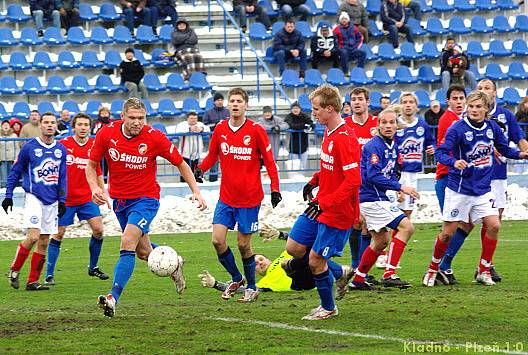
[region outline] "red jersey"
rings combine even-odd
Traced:
[[[156,180],[157,163],[156,159],[159,155],[174,165],[179,165],[184,161],[176,148],[164,133],[149,126],[145,125],[139,135],[132,137],[125,136],[123,132],[123,121],[119,120],[111,123],[103,127],[97,134],[90,155],[90,160],[98,162],[105,157],[108,164],[109,174],[109,193],[111,198],[132,199],[143,197],[160,199],[160,187]]]
[[[377,117],[369,114],[367,119],[363,125],[353,120],[352,116],[345,117],[346,124],[352,129],[356,136],[361,150],[366,143],[372,139],[377,133]]]
[[[265,130],[258,124],[251,120],[247,119],[235,132],[229,125],[229,120],[223,120],[216,126],[210,141],[208,154],[199,166],[204,171],[208,171],[219,158],[222,175],[219,200],[232,207],[239,208],[249,208],[259,206],[264,196],[260,174],[260,162],[261,156],[271,181],[271,191],[280,192],[278,173],[268,137]]]
[[[59,141],[66,148],[67,154],[66,158],[68,191],[66,199],[66,206],[78,206],[90,202],[92,199],[92,195],[86,178],[85,169],[89,159],[89,153],[95,139],[90,137],[84,145],[80,145],[74,138],[74,136],[70,136]],[[101,166],[98,164],[96,171],[98,176],[102,176]]]
[[[444,113],[439,119],[437,135],[437,147],[438,147],[445,142],[445,136],[448,129],[452,124],[460,119],[458,115],[449,109],[447,109]],[[440,179],[448,174],[448,167],[442,164],[437,163],[436,174],[436,180]]]
[[[314,174],[314,179],[318,180],[319,190],[315,199],[319,204],[323,212],[316,220],[331,227],[346,230],[359,221],[359,188],[361,184],[360,165],[360,148],[353,130],[343,122],[331,132],[325,131],[321,148],[320,163],[320,171]]]

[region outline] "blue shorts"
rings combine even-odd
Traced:
[[[342,256],[342,253],[351,233],[351,229],[344,230],[328,226],[315,220],[309,219],[305,214],[301,214],[297,219],[289,235],[293,240],[309,248],[326,259],[328,259],[334,256]]]
[[[73,224],[75,215],[77,215],[79,221],[84,220],[88,220],[94,217],[102,216],[101,215],[99,207],[93,202],[91,201],[84,204],[75,206],[66,206],[66,211],[64,215],[58,219],[58,226],[68,226]]]
[[[113,204],[113,209],[120,225],[122,231],[124,231],[127,224],[135,225],[145,234],[149,232],[149,228],[159,209],[159,200],[153,198],[141,197],[143,198],[131,199],[114,199]]]
[[[258,216],[260,208],[260,205],[252,208],[238,208],[232,207],[219,200],[214,211],[213,224],[220,224],[225,226],[233,231],[236,223],[238,231],[243,234],[251,234],[258,231]]]
[[[445,191],[447,187],[448,180],[448,176],[447,175],[435,181],[435,189],[440,208],[441,212],[442,214],[443,212],[444,203],[445,197]]]

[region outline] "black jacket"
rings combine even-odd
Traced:
[[[319,28],[316,34],[312,37],[311,42],[311,52],[313,53],[322,54],[325,50],[329,50],[333,53],[339,51],[337,40],[332,31],[329,30],[329,34],[326,38],[321,33],[321,28]]]
[[[174,51],[177,52],[183,49],[192,48],[196,48],[197,42],[198,44],[198,39],[196,34],[193,29],[190,28],[188,22],[182,18],[176,23],[185,23],[187,26],[184,31],[180,31],[177,29],[174,30],[171,35],[171,42],[174,48]]]
[[[302,130],[314,128],[314,124],[310,116],[302,112],[298,115],[294,115],[290,113],[285,117],[285,121],[289,126],[290,129],[295,130]],[[295,154],[301,154],[307,151],[308,147],[308,134],[304,132],[297,133],[291,133],[290,142],[290,153]]]
[[[448,65],[449,61],[449,58],[453,56],[455,52],[451,49],[452,50],[447,50],[444,48],[441,55],[440,60],[441,72],[446,71],[450,71],[448,72],[452,73],[452,69],[453,68]],[[467,67],[461,69],[463,69],[468,70],[470,64],[469,59],[466,54],[462,53],[461,55],[465,57],[467,63]]]
[[[393,25],[397,22],[401,21],[406,22],[405,10],[402,4],[398,1],[393,4],[383,0],[380,11],[380,16],[384,26],[388,26]]]
[[[305,4],[306,0],[276,0],[277,4],[279,7],[279,8],[283,5],[291,5],[289,6],[295,7],[300,5]]]
[[[276,34],[273,41],[273,52],[278,52],[276,51],[283,50],[288,51],[296,49],[300,51],[304,50],[304,40],[302,36],[301,32],[295,29],[292,33],[288,33],[284,28],[279,31]]]
[[[233,0],[233,8],[240,5],[251,6],[257,6],[257,0]]]
[[[135,59],[131,61],[124,60],[119,64],[120,73],[122,82],[132,82],[138,85],[142,79],[144,75],[144,70],[139,60]]]
[[[436,114],[429,109],[424,113],[424,118],[428,125],[433,126],[437,126],[440,118],[444,113],[445,111],[441,108],[439,112]]]
[[[51,16],[53,10],[56,10],[55,1],[56,0],[30,0],[29,2],[31,14],[34,11],[40,10],[43,11],[45,17],[47,18]]]

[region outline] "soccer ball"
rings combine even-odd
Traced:
[[[172,248],[168,246],[161,246],[156,248],[152,251],[148,257],[148,266],[150,271],[158,276],[162,277],[166,277],[172,275],[176,271],[179,266],[179,258],[177,252]]]

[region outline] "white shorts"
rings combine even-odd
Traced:
[[[447,222],[460,221],[468,223],[470,222],[476,224],[481,222],[482,218],[489,216],[498,215],[498,210],[494,205],[495,198],[493,193],[489,192],[481,196],[470,196],[458,193],[448,188],[447,187],[445,195],[443,214],[442,219]]]
[[[504,208],[506,207],[507,197],[507,180],[503,179],[501,180],[491,180],[491,190],[495,196],[495,207],[498,208]]]
[[[58,230],[58,201],[50,205],[45,205],[36,197],[32,194],[26,192],[25,199],[24,218],[25,228],[34,228],[39,229],[41,234],[57,234]]]
[[[399,182],[403,186],[413,187],[417,190],[417,173],[413,172],[402,172]],[[404,195],[403,198],[404,198],[403,202],[399,203],[399,208],[403,210],[413,211],[416,206],[416,199],[408,195]]]
[[[398,226],[390,224],[396,220],[397,224],[405,216],[396,204],[392,203],[389,201],[377,201],[375,202],[366,202],[360,203],[360,211],[364,218],[368,231],[372,230],[378,232],[387,227],[394,229]]]

